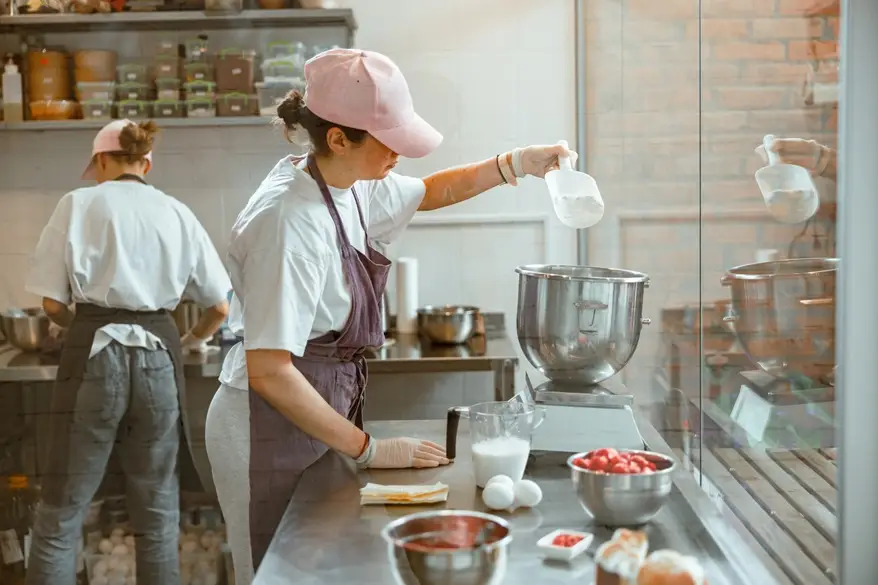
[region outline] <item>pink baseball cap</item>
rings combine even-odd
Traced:
[[[127,119],[121,119],[112,121],[103,127],[94,138],[91,158],[89,163],[82,175],[82,179],[87,180],[93,180],[96,178],[95,173],[95,155],[103,153],[122,152],[123,149],[120,142],[120,136],[123,129],[130,124],[135,123]],[[148,153],[145,158],[151,162],[151,153]]]
[[[351,49],[332,49],[319,54],[307,61],[304,68],[306,83],[305,103],[311,112],[327,121],[347,127],[366,131],[396,153],[407,158],[421,158],[433,152],[442,142],[443,136],[415,112],[408,84],[399,68],[387,57],[376,52]]]

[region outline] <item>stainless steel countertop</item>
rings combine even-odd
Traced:
[[[414,373],[492,371],[499,361],[518,360],[515,346],[509,336],[503,331],[490,332],[484,337],[475,337],[466,344],[458,346],[443,346],[433,345],[415,335],[396,334],[387,346],[368,355],[370,373]],[[59,355],[21,352],[7,344],[0,348],[0,382],[50,381],[55,379]],[[215,378],[219,376],[222,362],[229,348],[206,354],[190,354],[185,357],[184,368],[186,377]]]
[[[331,583],[371,583],[391,585],[393,581],[385,544],[378,533],[385,524],[398,517],[427,509],[462,509],[485,510],[475,486],[469,450],[468,427],[461,421],[457,461],[448,467],[429,470],[397,470],[357,472],[349,460],[331,452],[306,471],[289,506],[253,585],[299,585]],[[594,526],[576,500],[569,473],[556,454],[536,457],[526,473],[542,487],[544,497],[537,509],[498,514],[510,520],[514,533],[505,585],[545,585],[593,582],[594,564],[590,553],[613,534],[610,529]],[[699,557],[707,570],[711,585],[758,583],[765,585],[774,583],[743,543],[686,471],[681,468],[675,476],[675,490],[669,503],[647,528],[651,550],[670,548]],[[360,506],[358,489],[367,482],[383,484],[429,484],[440,481],[451,486],[447,503],[430,506]],[[537,540],[557,528],[584,530],[597,535],[591,549],[570,565],[545,561],[536,547]],[[415,436],[444,443],[445,421],[370,422],[366,428],[375,436]],[[655,451],[670,452],[666,443],[657,449],[651,441],[662,441],[655,430],[639,420],[644,436]]]

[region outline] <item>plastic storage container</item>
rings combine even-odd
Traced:
[[[117,80],[121,83],[148,83],[148,68],[144,65],[133,63],[122,64],[117,67]]]
[[[31,119],[41,121],[69,120],[76,118],[78,110],[78,104],[70,100],[39,100],[29,102]]]
[[[139,83],[125,83],[117,86],[116,89],[116,94],[118,101],[146,101],[149,97],[149,87],[147,84]]]
[[[208,40],[206,36],[199,36],[199,37],[185,41],[185,58],[187,62],[208,62]]]
[[[157,45],[156,50],[156,55],[161,56],[178,57],[180,48],[178,43],[173,40],[168,39],[164,40],[160,40]]]
[[[255,52],[250,50],[230,49],[225,49],[217,56],[215,66],[215,78],[219,92],[236,92],[251,93],[253,89],[254,77],[254,64]]]
[[[158,100],[180,100],[180,95],[181,81],[176,78],[165,78],[161,79],[156,79],[156,96]]]
[[[187,82],[202,81],[214,81],[214,73],[213,68],[210,63],[200,62],[195,63],[188,63],[184,66],[185,78]]]
[[[153,70],[154,78],[158,79],[167,78],[180,78],[180,61],[179,57],[173,56],[158,56],[155,61]]]
[[[117,104],[118,116],[121,118],[148,118],[151,114],[151,103],[144,101],[132,101],[122,101]]]
[[[261,67],[266,82],[278,79],[293,79],[302,78],[304,74],[303,63],[300,63],[296,58],[288,57],[264,60]]]
[[[178,100],[157,100],[153,105],[153,117],[158,118],[180,118],[185,116],[184,102]]]
[[[188,99],[193,98],[214,98],[216,94],[216,85],[214,82],[206,81],[197,81],[193,82],[188,82],[183,85],[185,93],[185,97]]]
[[[113,114],[113,100],[89,100],[80,103],[82,114],[84,119],[99,119],[104,120],[111,119]]]
[[[257,83],[256,86],[260,115],[264,115],[271,116],[276,115],[276,110],[279,103],[281,103],[290,91],[295,90],[304,91],[304,82],[300,82],[296,80],[282,80],[269,82]]]
[[[243,0],[205,0],[205,10],[209,12],[239,12],[243,10]]]
[[[76,84],[76,97],[80,102],[95,101],[113,101],[115,98],[115,90],[116,86],[115,82],[80,82]]]
[[[188,117],[192,118],[215,117],[216,115],[216,100],[209,98],[195,98],[186,100],[186,112]]]
[[[298,59],[304,63],[304,59],[308,48],[302,42],[272,42],[267,44],[264,50],[264,58],[267,60],[290,57]]]
[[[230,93],[228,94],[221,94],[217,99],[217,115],[221,117],[248,116],[255,116],[259,115],[259,102],[257,96],[240,93]]]

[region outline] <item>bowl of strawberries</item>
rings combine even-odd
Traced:
[[[567,462],[578,499],[584,510],[591,515],[596,523],[612,527],[635,526],[647,523],[658,513],[670,497],[673,483],[672,474],[676,466],[672,458],[656,452],[633,450],[620,450],[604,448],[571,456]]]

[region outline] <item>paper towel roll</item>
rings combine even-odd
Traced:
[[[418,269],[417,258],[401,257],[396,262],[396,331],[403,333],[417,333],[418,286]]]

